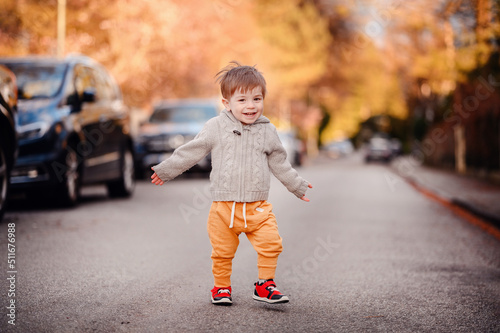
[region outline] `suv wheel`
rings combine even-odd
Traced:
[[[75,151],[71,148],[66,151],[64,163],[65,172],[64,172],[60,187],[58,192],[58,196],[61,200],[63,205],[69,207],[76,205],[79,197],[80,191],[80,170],[78,161],[78,157]]]
[[[135,187],[135,173],[134,160],[132,152],[128,147],[124,153],[122,157],[122,166],[121,175],[119,180],[107,183],[108,193],[110,197],[130,197],[132,194]]]
[[[4,214],[6,208],[8,192],[9,180],[9,175],[7,163],[5,156],[4,147],[0,145],[0,221]]]

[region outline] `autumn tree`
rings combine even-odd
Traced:
[[[307,93],[308,88],[320,78],[325,73],[328,54],[328,46],[330,42],[326,22],[319,14],[315,6],[309,2],[302,2],[298,0],[285,1],[277,1],[261,0],[256,3],[255,13],[261,35],[265,45],[261,53],[262,58],[266,60],[275,78],[280,95],[284,95],[290,98],[303,98]]]
[[[96,59],[110,69],[121,85],[127,103],[138,107],[149,106],[157,99],[202,96],[214,96],[218,94],[214,80],[214,74],[231,60],[239,60],[246,63],[256,59],[248,56],[253,50],[257,35],[252,25],[254,20],[248,8],[250,1],[235,1],[215,0],[211,1],[173,0],[130,1],[122,0],[100,1],[92,0],[67,0],[66,53],[83,53]],[[2,0],[7,4],[1,13],[6,17],[0,21],[0,40],[5,42],[0,45],[0,52],[4,55],[26,55],[31,54],[56,55],[56,26],[57,0]]]
[[[354,136],[360,129],[359,124],[370,117],[380,115],[386,115],[403,119],[408,115],[403,92],[400,86],[396,70],[380,44],[386,26],[387,14],[383,11],[377,11],[375,7],[369,8],[370,1],[340,2],[333,4],[329,1],[323,0],[316,0],[315,4],[321,15],[327,20],[330,37],[330,43],[328,47],[327,69],[323,74],[320,80],[314,84],[311,96],[317,103],[321,105],[328,122],[324,123],[321,129],[321,142],[325,143],[334,139]],[[367,17],[363,12],[374,13]]]

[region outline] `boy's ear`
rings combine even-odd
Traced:
[[[222,101],[223,104],[226,109],[227,110],[229,111],[230,110],[229,105],[229,101],[227,99],[223,98]]]

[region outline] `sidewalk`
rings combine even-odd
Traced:
[[[401,157],[391,162],[391,167],[394,172],[417,187],[425,190],[445,201],[463,208],[500,228],[500,186],[489,183],[487,181],[467,176],[460,175],[451,171],[438,169],[419,165],[408,157]]]

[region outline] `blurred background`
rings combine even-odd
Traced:
[[[16,326],[0,323],[0,332],[116,332],[225,331],[252,332],[278,329],[289,332],[500,332],[500,71],[500,3],[493,0],[0,0],[0,217],[5,233],[0,232],[0,270],[7,274],[0,278],[0,317],[16,319]],[[194,138],[209,118],[216,116],[223,106],[215,74],[234,60],[262,71],[268,83],[264,113],[278,129],[290,163],[315,187],[306,193],[310,203],[300,202],[273,178],[270,195],[286,247],[278,265],[279,287],[293,299],[284,309],[255,306],[251,297],[255,280],[255,252],[249,242],[242,242],[234,262],[235,306],[230,310],[208,308],[212,278],[205,224],[211,201],[208,173],[212,167],[210,154],[179,179],[161,187],[149,184],[150,166],[170,157],[176,148]],[[15,240],[16,253],[6,251]],[[15,300],[16,309],[6,307]]]
[[[418,157],[434,165],[497,177],[500,161],[500,102],[498,90],[500,84],[498,46],[500,34],[498,2],[487,0],[421,0],[417,1],[387,0],[296,0],[278,1],[218,0],[200,1],[188,0],[108,1],[86,0],[1,0],[0,25],[0,55],[5,56],[42,55],[61,56],[78,52],[95,59],[106,67],[118,81],[125,101],[136,115],[149,114],[154,103],[163,99],[195,97],[217,97],[219,92],[213,76],[231,60],[256,66],[265,74],[269,87],[265,112],[280,129],[293,131],[304,144],[305,154],[315,156],[321,147],[335,146],[336,142],[348,139],[357,147],[379,133],[398,140],[404,153],[418,152]]]

